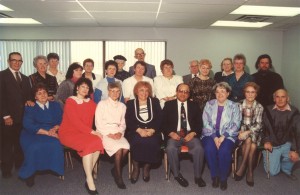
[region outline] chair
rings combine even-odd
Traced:
[[[68,169],[70,163],[71,169],[73,169],[73,164],[71,152],[72,152],[72,149],[68,147],[64,146],[64,151],[65,165]]]

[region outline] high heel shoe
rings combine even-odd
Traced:
[[[122,178],[120,177],[121,178],[117,178],[115,172],[114,168],[112,168],[111,171],[111,173],[117,186],[118,186],[118,188],[122,189],[126,189],[126,185],[124,183]]]
[[[254,182],[251,182],[246,180],[247,185],[251,187],[255,186],[254,185]]]
[[[235,181],[241,181],[243,179],[244,175],[244,174],[241,176],[240,176],[235,173],[234,172],[234,177]]]
[[[85,182],[85,187],[87,191],[90,195],[98,195],[98,191],[96,189],[94,190],[90,190],[88,186],[87,182]]]

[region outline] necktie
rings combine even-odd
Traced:
[[[44,106],[44,110],[48,110],[47,106],[45,104]]]
[[[20,72],[15,72],[17,82],[20,87],[22,87],[21,79],[19,73]]]
[[[186,112],[184,107],[184,103],[181,103],[181,116],[180,114],[181,118],[180,116],[181,124],[180,135],[181,137],[185,137],[187,133],[187,127]]]
[[[197,77],[197,74],[194,74],[194,78]]]

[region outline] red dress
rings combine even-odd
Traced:
[[[72,96],[67,99],[65,104],[63,118],[59,131],[59,138],[62,144],[75,150],[76,150],[81,157],[94,152],[99,151],[103,154],[104,148],[103,150],[102,140],[98,136],[91,134],[92,129],[92,125],[96,107],[96,104],[91,100],[81,100],[74,96]]]

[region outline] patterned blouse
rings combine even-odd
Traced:
[[[189,84],[190,90],[190,99],[198,104],[201,111],[202,112],[207,101],[208,101],[215,98],[215,96],[212,90],[212,88],[216,83],[216,81],[210,78],[207,80],[202,80],[198,77],[194,77],[194,78],[190,80]]]
[[[251,132],[249,135],[253,143],[257,143],[257,145],[259,145],[261,140],[262,124],[263,106],[255,100],[253,103],[252,107],[247,107],[246,102],[246,100],[243,100],[239,106],[240,110],[242,114],[241,128],[240,131],[245,131],[250,130]]]

